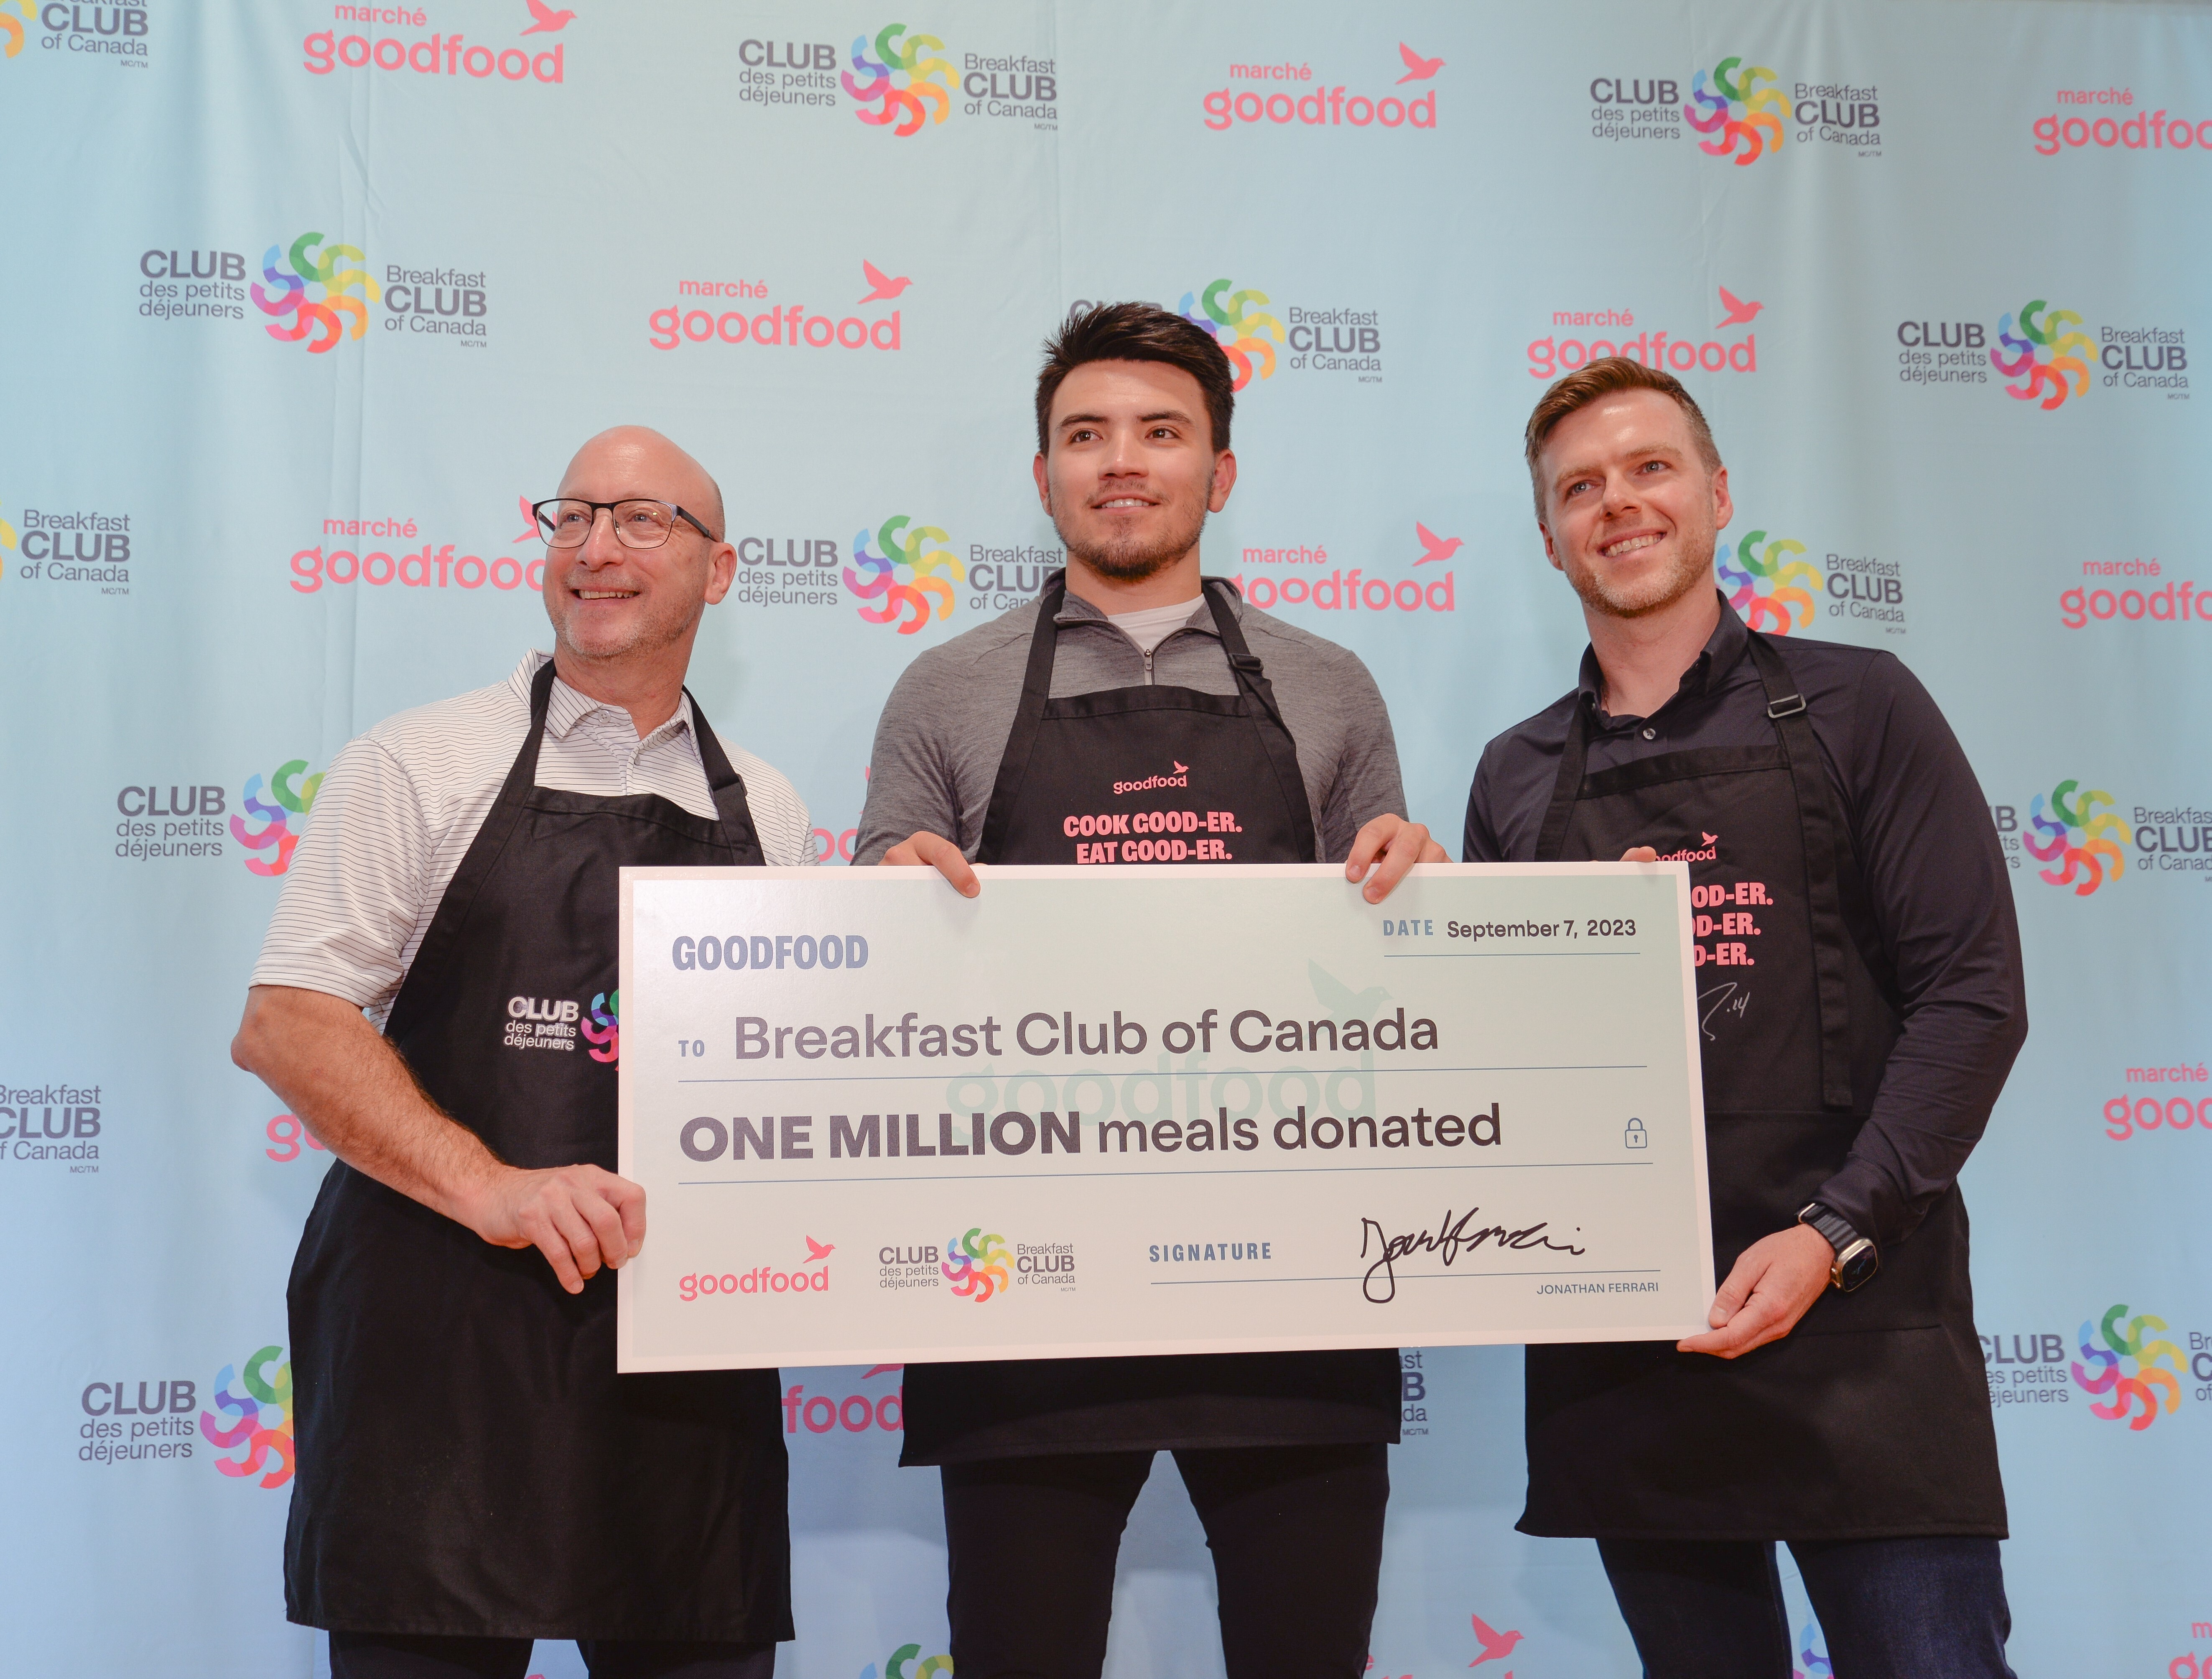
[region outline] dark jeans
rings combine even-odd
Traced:
[[[525,1679],[534,1641],[526,1639],[392,1635],[334,1631],[329,1635],[332,1679]],[[592,1679],[773,1679],[775,1646],[652,1640],[580,1640],[578,1646]]]
[[[1182,1450],[1174,1454],[1213,1554],[1228,1679],[1358,1679],[1376,1602],[1389,1475],[1387,1448],[1376,1445]],[[1152,1451],[1115,1451],[945,1465],[942,1473],[950,1566],[951,1654],[958,1679],[1096,1679],[1104,1661],[1117,1554],[1128,1514],[1152,1467]]]
[[[1834,1679],[2015,1679],[2003,1653],[2010,1627],[1996,1540],[1975,1537],[1929,1537],[1790,1543],[1825,1639]],[[1774,1543],[1599,1540],[1600,1554],[1650,1679],[1791,1679],[1795,1642],[1786,1619]]]

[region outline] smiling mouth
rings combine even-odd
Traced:
[[[635,598],[638,592],[635,590],[605,590],[578,589],[574,591],[579,599],[586,600],[619,599]]]
[[[1146,508],[1156,504],[1149,499],[1130,496],[1121,496],[1094,503],[1094,510],[1103,510]]]
[[[1664,538],[1661,533],[1647,532],[1627,536],[1600,546],[1598,551],[1602,557],[1610,559],[1618,559],[1658,544]]]

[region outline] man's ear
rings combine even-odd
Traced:
[[[706,605],[718,605],[725,599],[733,581],[738,562],[734,545],[724,542],[716,544],[709,557],[709,569],[703,596]]]
[[[1033,462],[1033,475],[1041,506],[1049,518],[1053,513],[1048,476],[1045,454],[1041,451],[1036,456]]]
[[[1232,451],[1224,450],[1216,453],[1208,502],[1208,512],[1218,513],[1225,507],[1237,479],[1237,461]]]
[[[1563,566],[1555,547],[1553,534],[1547,525],[1540,519],[1539,530],[1543,540],[1547,558],[1555,569],[1563,571]]]
[[[1733,505],[1728,486],[1728,470],[1724,465],[1714,470],[1711,481],[1715,508],[1715,526],[1717,531],[1726,528],[1733,516]]]

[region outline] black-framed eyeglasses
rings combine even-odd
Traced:
[[[599,502],[574,498],[556,497],[533,503],[532,512],[549,548],[579,548],[588,540],[600,510],[608,510],[617,539],[631,549],[652,549],[665,544],[680,518],[711,542],[716,539],[697,518],[679,506],[649,498],[629,498],[611,502]]]

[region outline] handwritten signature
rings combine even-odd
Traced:
[[[1700,1026],[1705,1039],[1717,1041],[1717,1035],[1711,1029],[1712,1016],[1724,1010],[1740,1019],[1745,1017],[1751,997],[1747,990],[1738,995],[1739,987],[1737,982],[1727,982],[1698,994],[1698,1001],[1703,1003],[1711,1000],[1700,1019]]]
[[[1395,1298],[1395,1260],[1415,1252],[1437,1251],[1448,1268],[1462,1251],[1492,1241],[1502,1250],[1547,1250],[1580,1256],[1586,1250],[1581,1246],[1553,1240],[1546,1233],[1548,1220],[1516,1230],[1497,1225],[1471,1232],[1468,1227],[1480,1210],[1472,1208],[1455,1220],[1447,1208],[1437,1230],[1389,1236],[1376,1220],[1364,1216],[1361,1257],[1368,1257],[1370,1238],[1382,1254],[1369,1268],[1363,1280],[1363,1293],[1370,1303],[1386,1304]],[[1384,1293],[1376,1293],[1379,1271]]]

